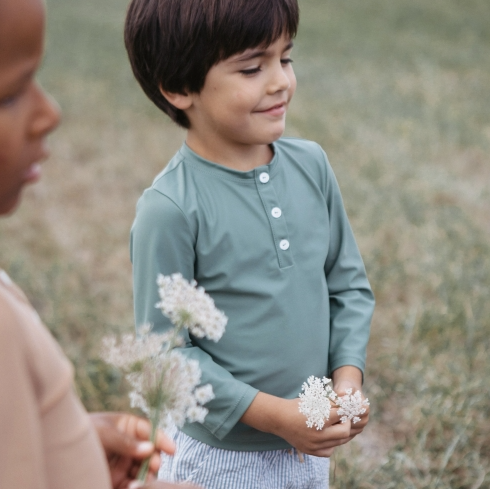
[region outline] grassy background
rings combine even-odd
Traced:
[[[342,0],[300,0],[302,20],[293,58],[299,86],[288,117],[288,133],[316,140],[325,147],[338,178],[377,299],[365,389],[372,403],[372,419],[364,434],[337,451],[331,462],[333,488],[490,488],[489,376],[490,286],[490,49],[490,3],[486,0]],[[49,22],[46,60],[40,78],[61,104],[65,121],[52,139],[53,156],[45,166],[43,182],[25,192],[25,201],[14,217],[0,221],[0,263],[24,289],[77,368],[77,386],[88,409],[128,408],[122,380],[98,359],[99,337],[111,331],[132,330],[131,270],[128,255],[128,235],[138,196],[180,145],[185,135],[149,104],[133,80],[122,44],[122,29],[126,0],[48,0]]]

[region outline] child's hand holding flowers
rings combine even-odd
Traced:
[[[367,422],[369,414],[369,402],[357,387],[361,382],[352,382],[352,373],[360,372],[354,367],[343,367],[334,373],[335,385],[333,389],[330,384],[331,380],[326,378],[320,379],[311,375],[303,385],[303,392],[299,394],[300,400],[299,409],[307,418],[306,424],[309,428],[314,427],[319,431],[330,418],[330,412],[333,407],[337,408],[336,413],[340,418],[341,423],[351,422],[351,436],[354,436],[362,431]]]
[[[180,427],[187,421],[203,423],[208,410],[202,406],[214,398],[213,390],[210,384],[199,386],[201,379],[201,372],[197,361],[188,359],[175,348],[183,345],[181,332],[184,328],[197,337],[206,337],[217,342],[223,334],[227,321],[226,315],[216,309],[213,300],[194,281],[189,283],[179,273],[171,276],[159,275],[157,282],[161,301],[156,305],[171,321],[176,327],[162,334],[151,333],[151,325],[140,326],[137,337],[131,334],[124,335],[119,342],[113,337],[104,338],[103,343],[104,348],[103,357],[107,362],[121,369],[132,388],[130,394],[131,406],[139,408],[148,416],[152,426],[152,434],[150,440],[154,442],[158,426],[164,430],[170,423]],[[138,475],[138,480],[145,481],[148,471],[148,460]]]

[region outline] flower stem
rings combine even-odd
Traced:
[[[158,425],[159,425],[159,417],[161,413],[161,405],[163,401],[163,393],[161,387],[160,387],[156,409],[154,409],[153,415],[150,419],[151,427],[151,432],[150,441],[155,444]],[[167,344],[165,351],[169,352],[175,348],[178,344],[178,340],[179,334],[182,329],[182,325],[175,325],[177,326],[174,330],[173,334]],[[138,481],[145,482],[148,475],[151,456],[143,461],[138,473],[137,478]],[[161,373],[159,385],[161,386],[163,382],[165,372],[163,370]]]
[[[138,481],[145,482],[148,475],[149,470],[149,466],[151,455],[143,461],[143,462],[138,473],[137,478]],[[151,425],[151,432],[150,441],[155,445],[158,423],[158,419],[159,409],[155,409],[154,416],[150,419]]]

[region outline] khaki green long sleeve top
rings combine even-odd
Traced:
[[[156,332],[172,327],[170,323],[154,305],[158,302],[157,275],[181,272],[186,279],[195,279],[213,298],[217,306],[230,318],[224,335],[218,343],[187,335],[183,353],[199,361],[202,372],[202,383],[212,383],[216,398],[206,405],[209,411],[204,423],[186,424],[183,429],[186,434],[212,446],[233,450],[272,450],[290,447],[285,440],[242,424],[239,420],[259,391],[283,398],[296,398],[308,376],[329,376],[334,369],[350,364],[364,370],[367,345],[374,301],[362,260],[346,215],[337,182],[324,152],[316,143],[294,138],[283,138],[273,143],[274,156],[270,163],[246,172],[236,171],[201,158],[185,144],[140,198],[131,234],[131,256],[133,264],[135,313],[136,324],[152,323]]]

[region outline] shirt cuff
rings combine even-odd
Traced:
[[[222,424],[217,427],[212,433],[221,441],[232,429],[239,421],[254,399],[259,391],[259,390],[247,385],[245,392],[235,405],[231,409],[229,415],[225,419]]]

